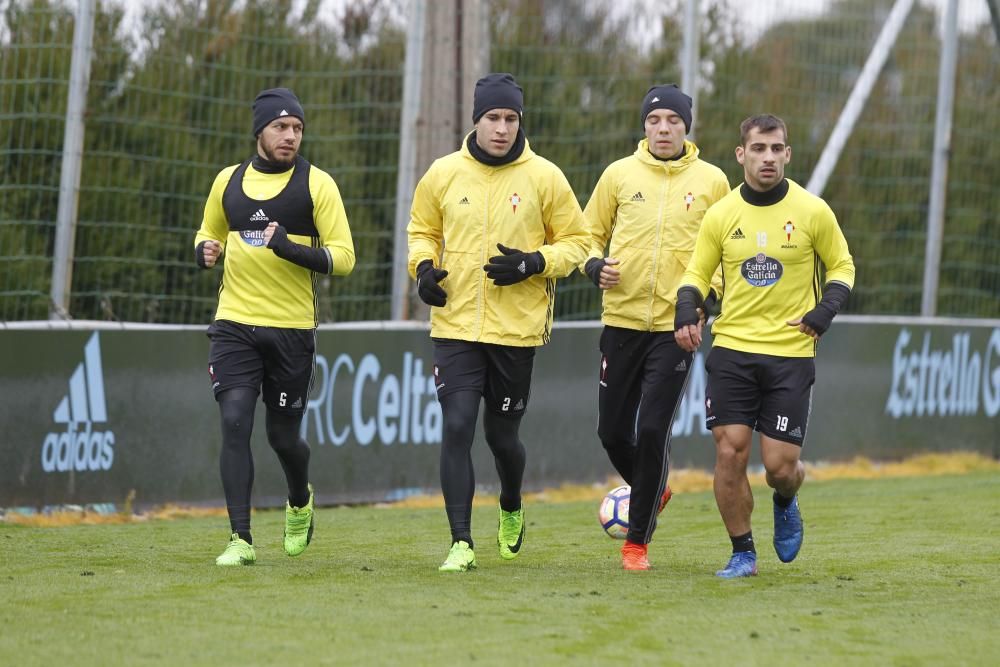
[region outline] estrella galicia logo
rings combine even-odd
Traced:
[[[115,434],[111,431],[95,430],[94,424],[104,424],[108,422],[99,338],[96,331],[84,347],[84,360],[76,368],[69,380],[67,393],[58,404],[53,413],[53,422],[65,425],[65,431],[48,433],[44,439],[41,456],[42,467],[45,472],[88,471],[110,470],[114,457]]]
[[[756,287],[766,287],[774,284],[783,276],[783,265],[777,260],[762,253],[759,253],[753,257],[745,260],[741,266],[741,274],[750,285]]]
[[[264,230],[244,230],[240,232],[240,236],[243,241],[248,244],[255,247],[260,247],[264,245]]]

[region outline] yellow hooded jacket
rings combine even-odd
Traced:
[[[644,331],[672,331],[677,290],[682,276],[691,258],[702,219],[709,207],[729,193],[729,184],[723,172],[717,167],[699,159],[699,150],[693,142],[685,141],[685,155],[677,160],[661,161],[650,154],[647,139],[642,139],[634,154],[608,165],[584,210],[591,237],[589,257],[603,258],[605,249],[610,242],[609,256],[619,259],[620,284],[603,292],[602,322],[606,325]],[[722,294],[721,273],[712,284],[720,298]],[[579,267],[583,272],[586,260]]]
[[[566,277],[586,255],[589,240],[580,206],[564,174],[552,163],[534,153],[526,142],[522,155],[508,165],[488,166],[474,159],[464,141],[460,150],[434,161],[415,189],[408,228],[409,274],[414,278],[416,267],[427,258],[450,273],[440,284],[448,294],[446,306],[431,308],[431,337],[525,347],[542,345],[549,341],[553,316],[556,277]],[[540,251],[546,261],[543,272],[511,286],[497,287],[483,269],[491,256],[500,255],[497,244],[527,252]]]

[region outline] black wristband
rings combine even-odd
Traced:
[[[602,258],[596,257],[591,257],[585,264],[584,270],[586,274],[596,286],[600,287],[600,276],[603,269],[607,262]]]
[[[315,248],[303,245],[290,240],[284,227],[279,225],[276,229],[267,246],[280,258],[317,273],[328,274],[332,272],[332,260],[326,248]]]
[[[703,300],[700,293],[695,287],[689,285],[685,285],[678,289],[675,311],[674,327],[675,331],[689,325],[697,325],[700,319],[697,309],[703,306]]]
[[[802,322],[808,326],[817,334],[821,336],[829,329],[835,316],[846,302],[850,294],[849,288],[844,284],[837,282],[830,282],[824,288],[823,297],[816,307],[802,317]]]
[[[713,309],[716,305],[718,301],[717,294],[714,289],[710,288],[708,296],[704,299],[703,309],[706,316],[707,317],[709,311]]]

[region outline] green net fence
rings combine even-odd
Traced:
[[[352,276],[321,283],[322,321],[374,320],[390,318],[397,174],[408,0],[146,1],[97,3],[69,312],[75,318],[199,324],[212,319],[219,274],[196,269],[191,245],[214,174],[252,154],[249,104],[258,90],[279,85],[293,88],[304,103],[308,118],[302,154],[335,177],[343,194],[359,258]],[[639,105],[648,85],[682,79],[683,0],[498,0],[487,3],[490,70],[513,72],[526,91],[525,128],[535,150],[562,167],[584,205],[605,165],[632,152],[640,136]],[[753,112],[772,111],[787,120],[794,154],[787,175],[805,185],[893,3],[885,0],[836,0],[821,2],[707,0],[700,3],[700,86],[697,97],[695,135],[703,157],[721,167],[735,186],[742,176],[733,156],[739,122]],[[917,314],[920,310],[942,18],[937,4],[916,4],[824,192],[850,242],[859,271],[849,310],[854,313]],[[46,319],[49,313],[55,225],[76,3],[52,0],[0,0],[0,320]],[[983,2],[982,12],[962,3],[960,46],[938,309],[941,315],[1000,317],[1000,113],[1000,52]],[[600,293],[580,275],[559,282],[558,319],[593,319],[600,314]]]
[[[198,228],[208,191],[218,170],[254,154],[249,103],[260,89],[288,85],[307,103],[309,131],[302,150],[307,159],[335,176],[344,198],[360,260],[349,281],[328,279],[321,286],[321,317],[324,321],[378,319],[388,313],[401,80],[404,45],[402,30],[386,18],[399,16],[388,3],[368,3],[356,11],[347,6],[321,20],[322,3],[260,2],[185,2],[146,3],[130,28],[120,5],[99,5],[94,34],[94,54],[89,90],[70,311],[74,317],[152,322],[209,322],[214,311],[219,272],[198,271],[193,262],[193,232]],[[62,141],[73,27],[73,11],[55,2],[7,3],[0,75],[0,172],[0,320],[47,318]]]

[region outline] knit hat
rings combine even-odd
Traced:
[[[516,82],[510,73],[491,73],[478,80],[475,86],[473,106],[473,122],[477,123],[486,112],[498,108],[507,108],[516,111],[520,117],[523,112],[523,90]]]
[[[299,118],[304,123],[304,112],[298,99],[292,91],[286,88],[274,88],[261,91],[254,100],[253,107],[253,133],[256,138],[266,126],[276,119],[283,116],[293,116]]]
[[[645,127],[645,119],[652,110],[659,109],[665,109],[673,111],[683,120],[686,133],[690,131],[692,119],[692,99],[681,91],[675,83],[650,87],[645,96],[642,105],[641,125]]]

